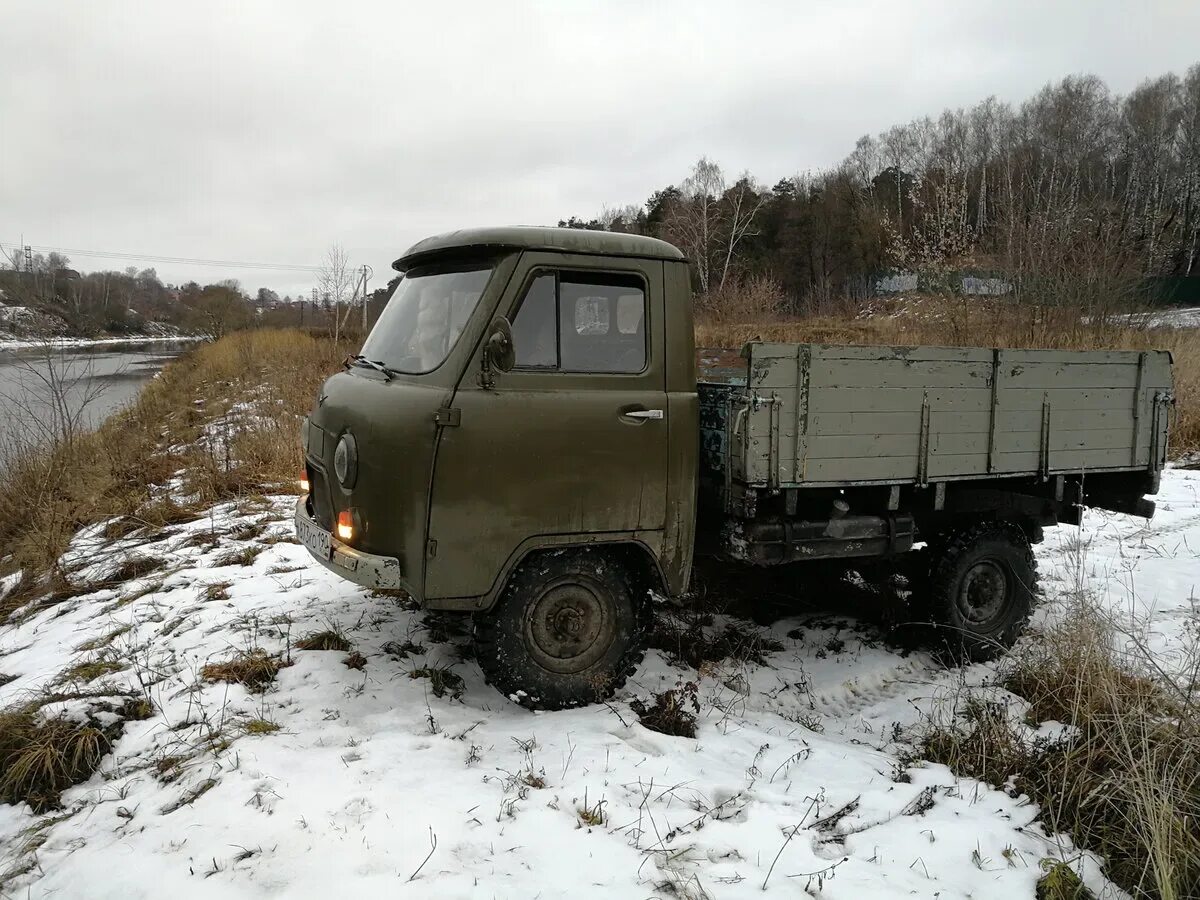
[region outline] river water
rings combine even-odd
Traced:
[[[114,412],[131,403],[143,388],[167,363],[195,345],[189,342],[166,342],[136,346],[107,346],[44,350],[0,350],[0,466],[13,448],[47,440],[68,424],[83,428],[93,428]]]

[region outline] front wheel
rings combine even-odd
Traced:
[[[935,621],[946,629],[946,644],[973,661],[985,661],[994,658],[1010,648],[1023,631],[1032,610],[1037,586],[1036,564],[1028,538],[1018,526],[1009,522],[984,521],[947,533],[931,565],[929,580],[930,611]]]
[[[648,618],[648,602],[635,588],[625,567],[608,555],[598,550],[569,549],[540,553],[524,561],[510,577],[494,609],[474,617],[475,654],[488,682],[505,695],[531,709],[559,709],[607,699],[622,685],[642,658]]]

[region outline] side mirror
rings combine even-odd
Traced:
[[[508,372],[515,366],[515,350],[511,326],[507,318],[501,316],[494,320],[489,329],[484,348],[484,363],[485,369],[493,369],[500,372]]]

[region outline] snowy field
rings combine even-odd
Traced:
[[[76,538],[70,560],[95,580],[136,553],[162,564],[138,581],[64,601],[20,625],[0,627],[0,706],[41,693],[80,661],[110,660],[127,667],[74,689],[149,695],[156,712],[148,720],[130,722],[95,776],[63,794],[64,809],[46,816],[0,804],[0,895],[19,897],[157,898],[268,897],[750,897],[769,896],[996,898],[1033,897],[1042,859],[1073,859],[1101,896],[1121,896],[1064,837],[1043,833],[1032,804],[930,765],[906,765],[903,728],[993,672],[989,665],[947,670],[925,651],[890,648],[872,624],[808,604],[762,628],[784,646],[762,665],[720,664],[698,674],[652,651],[624,691],[608,705],[537,714],[508,703],[484,683],[464,637],[441,620],[356,588],[321,569],[290,539],[292,498],[275,498],[256,508],[223,506],[155,543],[103,543],[94,528]],[[1200,471],[1168,470],[1154,522],[1089,511],[1084,530],[1055,529],[1038,552],[1047,597],[1038,618],[1053,617],[1080,578],[1125,617],[1149,624],[1166,667],[1198,617],[1194,583],[1200,579]],[[628,704],[684,681],[699,683],[700,721],[696,739],[669,737],[643,728]],[[202,665],[256,647],[291,660],[264,694],[201,679]],[[345,665],[346,652],[295,649],[296,640],[332,625],[340,627],[366,662],[362,669]],[[439,697],[422,669],[443,666],[462,678]],[[59,704],[80,715],[94,699]]]
[[[1178,308],[1157,309],[1150,312],[1135,313],[1124,316],[1114,317],[1140,327],[1194,328],[1200,327],[1200,307],[1182,307]]]

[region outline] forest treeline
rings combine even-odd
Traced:
[[[683,180],[654,192],[645,204],[607,208],[597,218],[567,218],[560,225],[649,234],[681,246],[692,262],[699,300],[718,310],[724,299],[752,292],[795,313],[828,312],[868,294],[881,271],[917,272],[927,285],[952,272],[994,273],[1012,282],[1018,296],[1034,302],[1088,307],[1129,303],[1150,285],[1179,284],[1179,278],[1200,276],[1200,65],[1196,64],[1182,77],[1171,73],[1145,82],[1127,96],[1116,96],[1100,78],[1069,76],[1016,106],[990,97],[967,109],[951,109],[861,138],[842,162],[831,170],[786,177],[767,187],[748,172],[730,179],[716,162],[703,157]]]
[[[220,337],[228,332],[257,325],[277,327],[312,326],[336,330],[355,320],[351,309],[356,304],[355,277],[343,248],[334,245],[314,278],[315,292],[292,298],[264,286],[249,294],[237,280],[225,279],[207,285],[192,281],[177,285],[162,282],[154,268],[81,273],[72,267],[70,259],[61,253],[10,254],[0,264],[0,336],[43,337],[61,334],[84,337],[153,334],[182,332]]]
[[[998,276],[1018,300],[1101,313],[1171,296],[1200,298],[1200,68],[1197,63],[1185,75],[1165,74],[1120,97],[1095,76],[1070,76],[1016,105],[991,98],[862,137],[838,166],[779,179],[770,188],[748,172],[730,178],[715,161],[702,157],[679,182],[655,191],[644,204],[609,207],[594,218],[569,217],[559,225],[646,234],[672,241],[691,259],[699,308],[719,318],[726,312],[746,320],[779,314],[846,313],[871,294],[881,273],[913,272],[924,289],[954,291],[962,273]],[[328,325],[334,335],[359,323],[358,271],[335,244],[317,277],[319,303],[290,302],[264,287],[250,296],[236,283],[165,285],[152,269],[78,273],[58,253],[0,260],[0,302],[36,309],[75,334],[142,332],[156,324],[219,335],[254,323]],[[370,292],[368,322],[376,318],[394,283]]]

